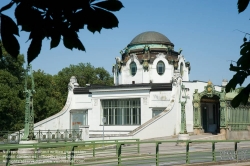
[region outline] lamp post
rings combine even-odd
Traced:
[[[178,140],[189,140],[189,134],[187,133],[186,124],[186,115],[185,108],[187,101],[187,93],[186,95],[187,88],[185,88],[185,87],[182,83],[181,87],[179,99],[179,103],[181,104],[181,126],[179,135]],[[183,91],[184,95],[182,95],[182,93]],[[184,98],[184,101],[181,99]]]
[[[26,140],[26,141],[30,140],[34,140],[34,118],[33,101],[33,95],[35,92],[34,86],[34,82],[33,73],[31,65],[28,65],[26,70],[25,71],[25,88],[24,86],[25,91],[24,92],[26,97],[25,114],[25,120],[24,133],[24,137],[23,135],[22,140]],[[30,73],[31,83],[31,89],[28,89],[27,86],[27,81],[29,77],[28,73]]]
[[[185,87],[182,83],[181,87],[180,96],[180,101],[179,101],[181,105],[181,127],[180,134],[187,134],[186,123],[186,118],[185,107],[187,100],[187,93],[186,95],[187,88],[185,88]],[[184,101],[181,101],[181,98],[183,97],[185,99]],[[182,92],[184,92],[184,96],[182,96],[182,95]]]
[[[181,102],[181,129],[180,134],[187,134],[186,123],[186,118],[185,109],[185,105],[186,103],[185,102]]]

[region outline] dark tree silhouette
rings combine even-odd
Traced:
[[[21,30],[29,33],[29,39],[31,42],[27,52],[28,63],[35,59],[40,53],[42,45],[42,40],[45,38],[51,39],[50,47],[53,48],[58,46],[62,36],[63,42],[65,47],[72,50],[74,48],[84,51],[86,51],[82,43],[79,39],[77,33],[86,25],[88,30],[94,33],[96,31],[100,32],[102,28],[111,29],[118,26],[119,21],[112,12],[119,11],[123,6],[119,0],[104,0],[100,1],[92,0],[62,0],[58,1],[44,0],[11,0],[10,3],[0,9],[1,25],[0,24],[2,42],[5,49],[12,57],[17,58],[20,47],[18,42],[15,36],[19,34],[18,26],[21,26]],[[15,14],[17,24],[7,15],[2,14],[2,12],[11,8],[16,3]]]
[[[241,56],[236,63],[236,65],[235,65],[231,63],[230,66],[229,70],[232,71],[237,72],[229,82],[226,87],[226,92],[228,92],[232,89],[235,89],[238,84],[241,85],[243,84],[245,80],[250,74],[250,40],[247,40],[246,36],[250,34],[246,33],[245,32],[245,36],[243,39],[243,44],[239,47],[241,48],[240,53]],[[231,102],[231,104],[234,108],[239,106],[242,102],[242,104],[246,104],[248,102],[250,90],[250,84],[249,84],[244,88],[239,92],[239,93]],[[240,13],[244,11],[247,7],[249,3],[249,0],[238,0],[238,12]]]

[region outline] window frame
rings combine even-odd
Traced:
[[[88,109],[79,110],[77,109],[73,109],[71,110],[70,111],[70,129],[74,129],[78,128],[78,130],[80,126],[88,126]],[[81,116],[80,119],[81,120],[83,121],[74,122],[73,118],[75,117],[74,114],[78,114],[78,116]]]
[[[156,68],[157,72],[159,75],[163,75],[165,72],[165,63],[161,60],[157,62]],[[163,67],[163,71],[160,73],[159,69],[160,71],[160,67],[162,68]],[[162,64],[163,66],[159,66]]]
[[[135,76],[137,72],[137,65],[133,60],[130,64],[130,74],[133,76]],[[133,74],[133,69],[135,69],[135,71]]]
[[[152,118],[158,115],[164,111],[166,109],[164,108],[153,108],[152,111]]]
[[[133,98],[131,99],[107,99],[101,100],[102,108],[102,115],[101,119],[104,117],[106,117],[106,123],[104,124],[106,126],[126,126],[141,125],[141,99],[139,98]],[[101,122],[101,125],[104,125],[103,124]]]

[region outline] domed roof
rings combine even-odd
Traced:
[[[160,33],[152,31],[147,31],[149,32],[144,32],[138,35],[131,41],[129,45],[142,44],[168,44],[173,45],[169,39],[164,35]]]

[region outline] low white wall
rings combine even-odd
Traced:
[[[73,91],[69,91],[66,103],[64,107],[61,111],[54,115],[41,121],[34,124],[34,130],[58,130],[69,129],[71,128],[70,121],[70,110],[73,109],[82,109],[82,110],[91,108],[91,99],[89,95],[87,94],[79,95],[75,95],[74,96]]]

